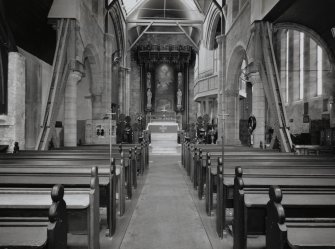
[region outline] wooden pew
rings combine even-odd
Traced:
[[[261,157],[256,156],[257,160],[251,161],[256,158],[251,156],[249,164],[243,164],[247,174],[251,174],[250,169],[252,169],[255,174],[261,174],[263,170],[271,169],[272,174],[280,174],[285,167],[287,173],[294,174],[300,172],[305,175],[309,172],[313,174],[323,173],[324,175],[335,174],[333,165],[335,161],[326,161],[325,166],[320,160],[316,161],[311,161],[307,158],[303,163],[297,163],[294,158],[279,160],[275,157],[276,163],[268,164],[264,165],[260,165],[260,163],[268,160]],[[210,160],[212,157],[208,152],[203,163],[195,163],[199,168],[201,164],[204,168],[196,170],[200,173],[197,185],[199,186],[198,189],[199,198],[201,199],[203,192],[203,186],[206,182],[206,211],[210,216],[213,204],[213,193],[218,181],[217,174],[218,170],[220,172],[224,170],[224,174],[232,176],[234,175],[234,167],[237,165],[241,165],[241,163],[227,163],[225,160],[225,165],[224,169],[217,166],[217,164],[212,165],[212,161],[216,162],[217,160]]]
[[[267,215],[266,220],[266,248],[271,249],[304,248],[328,248],[326,249],[335,248],[335,225],[334,212],[328,218],[324,211],[323,206],[325,199],[323,198],[319,200],[315,204],[310,202],[311,198],[309,195],[307,201],[303,200],[299,214],[296,216],[291,216],[289,208],[285,202],[286,192],[284,195],[284,200],[280,189],[277,187],[272,187],[270,190],[270,199],[266,206],[266,211]],[[308,209],[307,215],[304,215],[306,209]],[[327,211],[330,207],[326,206]]]
[[[45,165],[13,164],[3,165],[0,167],[0,186],[15,186],[20,185],[27,186],[38,184],[44,186],[45,184],[45,177],[50,179],[54,183],[59,180],[62,184],[81,186],[85,186],[89,183],[90,171],[91,165],[83,165],[79,167],[75,165],[57,165],[57,160],[55,159],[56,164],[51,166]],[[115,232],[116,218],[116,189],[118,185],[119,201],[119,213],[121,217],[125,211],[125,187],[129,199],[131,198],[132,190],[132,186],[131,171],[130,169],[126,171],[127,181],[125,186],[125,176],[123,168],[124,162],[121,158],[118,166],[114,165],[116,160],[112,159],[112,166],[99,165],[99,173],[100,183],[100,206],[107,207],[107,217],[110,237]],[[130,157],[126,168],[127,170],[132,163]],[[136,180],[136,171],[135,173],[135,182]]]
[[[334,153],[334,148],[330,146],[312,145],[295,145],[293,146],[294,154],[299,155],[309,155],[314,154],[318,156],[320,155],[320,152],[333,153]]]
[[[225,165],[230,165],[237,166],[236,163],[243,165],[251,163],[252,164],[258,164],[269,165],[273,164],[273,162],[278,164],[278,161],[282,161],[284,160],[293,162],[293,160],[295,164],[303,164],[306,162],[314,162],[318,164],[325,164],[332,165],[335,161],[335,157],[324,157],[320,158],[310,157],[304,157],[297,160],[293,153],[284,153],[274,152],[263,150],[255,150],[257,151],[237,152],[225,152]],[[214,147],[214,152],[212,152],[211,145],[201,146],[188,143],[185,143],[183,149],[182,162],[186,170],[191,177],[192,181],[194,179],[198,180],[197,172],[202,173],[197,169],[193,167],[197,167],[197,164],[192,161],[196,154],[211,152],[212,159],[215,158],[222,157],[222,147]],[[203,156],[204,166],[208,160]],[[216,162],[216,159],[211,163]],[[198,182],[193,184],[198,185]]]
[[[89,241],[93,242],[90,248],[97,248],[97,238],[99,238],[99,223],[100,217],[99,212],[100,196],[106,196],[105,201],[101,204],[107,206],[107,212],[110,217],[115,211],[115,206],[112,206],[112,201],[115,197],[111,195],[109,197],[109,193],[114,193],[112,189],[113,185],[109,183],[111,175],[104,177],[98,177],[98,167],[93,167],[90,173],[86,169],[81,169],[82,174],[78,174],[75,172],[61,170],[60,174],[54,172],[50,172],[46,169],[43,171],[33,173],[25,172],[21,169],[21,172],[2,172],[0,175],[0,186],[5,189],[3,195],[13,194],[13,190],[8,190],[8,188],[27,188],[29,193],[29,189],[33,191],[30,196],[25,196],[25,199],[29,199],[32,203],[38,197],[34,195],[39,188],[50,188],[56,184],[61,184],[71,189],[76,195],[70,192],[71,195],[68,200],[66,195],[66,199],[68,203],[72,203],[72,198],[84,198],[77,194],[81,193],[85,195],[87,200],[87,208],[82,210],[87,214],[76,215],[75,213],[74,218],[83,217],[89,218],[89,223],[83,222],[86,224],[88,233]],[[43,198],[41,190],[38,192],[41,203],[35,202],[43,208],[46,209],[49,200],[44,196]],[[69,224],[80,224],[83,220],[77,220]],[[8,207],[9,205],[4,204],[4,207]],[[19,200],[19,195],[17,192],[17,197]],[[37,209],[36,204],[33,208]],[[103,192],[100,186],[104,188]],[[7,200],[5,197],[3,201]],[[1,213],[6,213],[5,211]],[[108,223],[111,225],[116,225]]]
[[[268,200],[269,191],[268,190],[272,183],[276,184],[280,183],[282,189],[285,194],[283,204],[287,210],[288,217],[316,217],[320,218],[329,217],[335,218],[334,210],[335,206],[335,178],[332,179],[334,184],[327,185],[323,185],[325,178],[320,178],[316,180],[308,178],[295,177],[287,178],[287,176],[279,177],[281,176],[260,176],[252,181],[245,184],[246,177],[242,177],[240,168],[236,168],[236,176],[234,180],[234,216],[233,223],[234,245],[234,249],[238,249],[247,248],[247,234],[258,235],[265,234],[266,204]],[[270,192],[270,196],[272,200],[276,193],[271,187]]]
[[[188,172],[195,188],[198,188],[198,195],[199,199],[202,199],[204,192],[204,186],[206,182],[206,185],[206,209],[209,216],[211,214],[213,198],[212,196],[217,180],[216,173],[217,175],[216,159],[222,155],[222,146],[202,145],[192,145],[189,143],[185,143],[183,157],[184,166]],[[251,168],[264,166],[264,168],[269,167],[282,167],[282,165],[296,167],[300,166],[305,167],[327,167],[333,167],[335,161],[335,157],[324,157],[320,158],[310,157],[304,157],[297,159],[292,153],[283,153],[260,150],[252,151],[250,150],[246,152],[225,152],[225,168],[230,168],[233,170],[234,166],[241,165],[246,166]],[[216,152],[213,153],[214,155],[207,153],[206,157],[202,156],[203,148],[206,148],[209,152],[213,147]],[[198,163],[199,158],[202,158],[202,162]],[[212,158],[215,160],[208,160]],[[199,169],[200,166],[204,167]],[[198,147],[202,147],[199,150]]]
[[[127,156],[123,146],[119,146],[113,150],[117,149],[117,153],[113,156],[118,159],[113,161],[118,163],[114,171],[109,165],[109,153],[91,153],[85,155],[86,151],[75,151],[75,153],[68,153],[64,156],[62,151],[57,150],[45,152],[35,151],[24,152],[16,157],[9,155],[0,159],[0,163],[11,164],[1,168],[0,171],[4,175],[3,168],[7,167],[7,169],[15,167],[26,168],[34,168],[35,176],[31,175],[27,178],[23,176],[19,178],[19,182],[24,184],[28,182],[30,178],[34,178],[42,174],[41,170],[44,166],[47,170],[44,174],[48,175],[51,169],[54,173],[54,177],[57,178],[56,171],[59,175],[61,172],[57,169],[61,166],[64,175],[70,173],[78,180],[77,174],[83,174],[78,167],[90,167],[97,164],[102,169],[99,175],[103,178],[101,182],[101,196],[102,206],[107,206],[107,212],[108,224],[110,228],[110,235],[114,234],[116,216],[112,209],[116,209],[115,204],[116,175],[118,176],[119,188],[119,207],[121,217],[125,211],[125,200],[124,187],[126,187],[126,192],[129,199],[132,197],[132,187],[137,188],[137,168],[143,174],[144,168],[146,168],[149,160],[148,153],[147,144],[142,143],[139,150],[131,145],[127,146],[129,148]],[[6,181],[11,181],[12,177]],[[109,178],[108,182],[104,179]],[[115,197],[108,197],[111,195]]]
[[[39,212],[38,217],[22,217],[22,213],[16,213],[16,217],[0,217],[0,248],[32,248],[65,249],[67,248],[67,205],[63,199],[64,191],[63,187],[61,185],[57,185],[52,188],[51,195],[52,202],[50,199],[50,189],[47,193],[48,199],[46,207],[47,211],[44,218]],[[9,200],[0,198],[3,207],[3,202],[7,200],[7,210],[18,208],[23,206],[25,210],[30,205],[23,199],[17,199],[14,197]],[[15,200],[20,203],[14,205],[15,207],[12,206],[11,200]],[[29,215],[26,212],[25,215]]]
[[[271,167],[272,174],[282,174],[283,168],[288,169],[286,176],[294,173],[300,182],[302,178],[308,178],[309,173],[311,177],[317,173],[322,173],[317,177],[330,177],[334,178],[334,157],[300,157],[297,161],[293,154],[288,154],[258,151],[256,153],[247,151],[242,153],[230,151],[225,153],[224,169],[225,179],[222,175],[223,168],[216,162],[218,157],[222,155],[222,146],[215,148],[214,159],[212,162],[207,155],[207,157],[202,156],[202,147],[197,152],[196,145],[192,150],[190,145],[186,144],[183,151],[183,162],[185,168],[193,167],[192,163],[188,162],[191,152],[194,159],[202,157],[201,163],[193,162],[193,166],[201,165],[203,168],[199,169],[194,169],[193,178],[199,182],[193,184],[198,187],[199,200],[203,195],[203,189],[204,181],[201,183],[200,179],[205,179],[207,187],[206,190],[206,209],[209,215],[212,209],[213,195],[213,183],[218,180],[217,193],[217,215],[216,224],[219,235],[222,236],[223,227],[226,225],[225,216],[226,207],[232,207],[233,193],[231,183],[232,176],[235,166],[240,165],[250,169],[246,169],[247,174],[253,174],[249,170],[256,168],[258,172],[255,174],[259,174]],[[206,177],[201,177],[201,173],[204,167],[206,170]],[[334,181],[327,179],[324,183],[328,182],[330,185],[334,185]],[[312,184],[317,184],[313,179]],[[216,176],[219,171],[219,177]],[[299,179],[298,173],[301,174]],[[215,161],[214,165],[210,165]],[[229,181],[227,183],[227,176]]]
[[[66,167],[80,166],[83,167],[91,167],[95,165],[106,167],[109,165],[110,155],[104,154],[103,156],[99,155],[88,155],[84,153],[67,154],[66,156],[63,156],[62,152],[57,151],[56,153],[50,152],[47,156],[43,152],[41,156],[38,151],[33,154],[23,156],[22,154],[17,157],[11,157],[7,159],[0,159],[1,164],[16,164],[11,166],[21,165],[44,166],[47,167],[53,166]],[[112,155],[116,162],[118,169],[125,176],[125,183],[127,186],[127,194],[129,199],[131,199],[132,192],[132,185],[136,188],[136,167],[143,172],[145,167],[139,168],[145,165],[140,161],[141,153],[135,148],[127,152],[122,150],[121,153],[116,153]],[[133,185],[132,183],[129,179],[133,179]],[[123,163],[121,163],[121,159],[123,159]]]
[[[271,174],[271,171],[268,171],[268,173],[264,172],[263,174],[255,175],[244,175],[243,179],[244,186],[248,188],[261,188],[266,189],[273,184],[282,186],[286,189],[291,188],[306,188],[306,186],[313,188],[322,188],[326,189],[331,188],[332,190],[335,186],[335,179],[333,175],[328,176],[324,174],[316,175],[305,175],[303,174],[290,177],[286,175]],[[234,190],[237,185],[233,183],[236,183],[236,178],[242,178],[242,170],[240,167],[236,167],[236,174],[234,179],[230,176],[224,175],[226,176],[219,175],[219,183],[217,199],[219,210],[217,207],[217,213],[219,212],[219,216],[218,213],[216,217],[221,219],[217,220],[218,233],[221,237],[222,233],[222,229],[227,225],[225,217],[226,208],[230,208],[233,207],[232,202],[235,201]]]
[[[35,159],[41,161],[43,160],[48,161],[48,164],[52,164],[56,163],[61,164],[65,164],[69,161],[71,161],[71,165],[73,165],[74,161],[85,160],[84,164],[91,164],[94,162],[95,165],[99,164],[108,164],[111,156],[117,160],[124,159],[125,170],[129,170],[127,168],[129,164],[127,159],[130,159],[129,154],[130,154],[137,159],[131,164],[138,169],[143,176],[144,171],[148,166],[149,161],[148,150],[148,145],[143,142],[138,149],[136,145],[134,146],[126,146],[120,145],[116,148],[113,148],[113,152],[111,155],[108,151],[102,152],[74,150],[64,150],[42,151],[23,151],[15,155],[10,154],[2,156],[0,156],[0,163],[4,164],[7,163],[16,163],[30,159]],[[18,160],[13,161],[7,159],[11,159],[14,158]],[[123,156],[120,155],[123,151]],[[130,168],[130,174],[132,172]],[[118,161],[115,162],[118,164]],[[137,175],[131,176],[133,177]]]

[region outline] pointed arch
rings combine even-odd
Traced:
[[[208,26],[203,28],[205,29],[204,35],[205,47],[211,50],[215,49],[216,39],[217,34],[218,36],[218,29],[222,35],[223,34],[225,33],[225,21],[224,17],[219,9],[213,4],[212,5],[207,15],[208,21],[207,19]],[[223,18],[224,20],[221,19]]]
[[[331,64],[331,68],[334,73],[335,71],[335,56],[324,39],[315,31],[303,25],[295,23],[289,22],[282,22],[280,23],[276,23],[274,26],[274,30],[278,30],[282,29],[293,30],[300,32],[306,33],[307,34],[319,45],[325,50],[329,60]]]

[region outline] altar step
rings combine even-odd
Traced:
[[[180,155],[180,147],[177,143],[177,133],[151,133],[151,154],[156,155]]]
[[[180,150],[178,150],[178,146],[177,148],[153,148],[151,154],[154,155],[180,155]]]

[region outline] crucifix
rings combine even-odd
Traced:
[[[165,115],[167,111],[166,108],[166,106],[164,105],[162,110],[160,111],[163,113],[163,117],[164,121],[166,116]]]
[[[166,133],[165,132],[167,129],[167,127],[163,125],[162,126],[161,125],[159,129],[162,133]]]

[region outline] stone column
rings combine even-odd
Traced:
[[[240,145],[241,143],[239,137],[239,102],[238,104],[239,98],[239,90],[237,89],[229,89],[224,91],[225,97],[225,110],[228,110],[223,114],[226,114],[224,118],[225,140],[225,144],[230,145]]]
[[[252,84],[253,84],[252,97],[252,113],[255,117],[256,119],[256,127],[254,131],[254,142],[253,147],[257,148],[261,147],[260,146],[261,141],[264,147],[265,141],[265,94],[262,82],[258,71],[254,73],[249,73],[249,78]]]
[[[123,115],[125,111],[124,104],[124,76],[123,71],[120,65],[119,70],[119,101],[120,109],[120,113],[123,113]]]
[[[82,76],[81,72],[76,71],[72,71],[69,75],[67,81],[67,83],[65,91],[65,102],[64,125],[64,146],[67,147],[77,146],[77,83],[81,80]]]
[[[205,101],[205,114],[211,115],[210,114],[210,103],[209,98],[206,98]]]
[[[329,108],[330,118],[330,128],[334,128],[335,126],[335,111],[334,100],[335,98],[332,96],[331,95],[328,101]]]
[[[189,72],[190,68],[188,62],[186,65],[186,72],[185,77],[186,81],[184,81],[186,86],[186,90],[184,98],[185,98],[185,102],[186,118],[186,125],[188,126],[190,118],[190,104],[189,93],[190,89],[189,82]]]
[[[140,99],[140,109],[139,107],[140,112],[144,111],[144,103],[143,88],[143,66],[141,63],[139,66],[140,72],[139,70],[140,76],[139,75],[140,79],[140,95],[139,93]]]
[[[105,87],[104,104],[106,110],[110,110],[111,106],[112,98],[112,52],[112,46],[114,37],[111,35],[107,33],[105,33],[104,38],[105,53],[104,64],[104,83]]]
[[[226,64],[225,60],[226,54],[226,39],[225,35],[221,35],[216,37],[216,38],[218,45],[218,94],[217,98],[218,106],[217,110],[218,122],[218,142],[221,142],[221,136],[223,136],[224,126],[224,121],[226,109],[225,108],[225,97],[224,93],[225,87],[226,86],[224,73],[226,69]]]
[[[102,112],[102,95],[93,95],[92,98],[92,119],[98,120],[102,118],[102,114],[104,114],[104,112]]]
[[[197,117],[201,116],[202,114],[201,110],[202,106],[201,101],[200,102],[196,102],[197,106]]]
[[[206,109],[205,102],[203,99],[201,102],[201,116],[203,116],[206,112],[206,110],[205,107]]]
[[[129,68],[125,68],[124,70],[125,76],[125,114],[127,115],[131,114],[129,113],[130,105],[130,90],[131,92],[130,87],[130,70]]]

